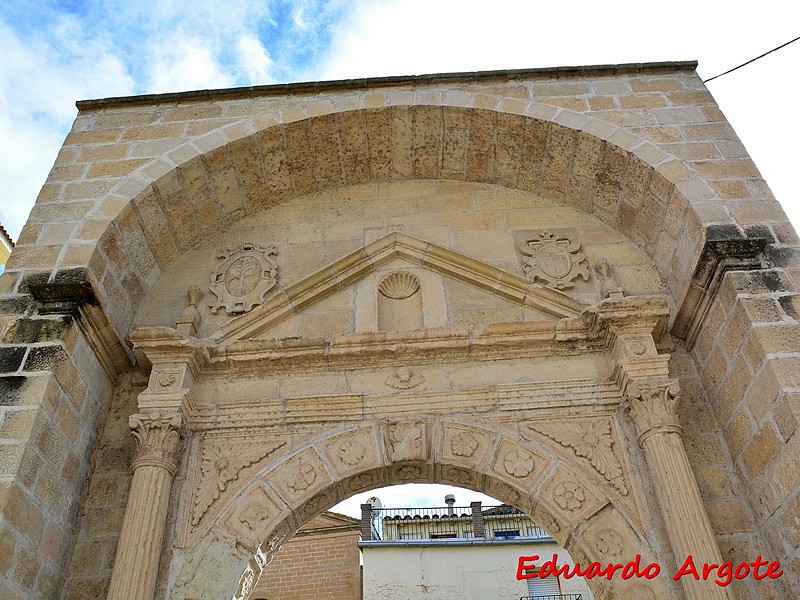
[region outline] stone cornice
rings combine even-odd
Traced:
[[[244,99],[266,97],[279,97],[289,95],[302,95],[404,86],[414,86],[501,81],[528,79],[599,76],[623,74],[645,74],[662,72],[693,71],[697,68],[697,61],[634,63],[616,65],[572,66],[525,69],[446,73],[307,82],[206,90],[82,100],[75,103],[80,111],[98,110],[111,107]]]

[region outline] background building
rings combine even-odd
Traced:
[[[294,600],[300,598],[317,598],[329,600],[361,600],[361,565],[358,543],[360,539],[360,521],[340,514],[325,512],[301,528],[292,539],[286,542],[270,561],[269,569],[260,577],[251,595],[252,600]]]
[[[410,598],[424,597],[433,600],[450,600],[454,598],[473,600],[528,598],[546,600],[589,600],[593,597],[584,578],[561,578],[553,577],[518,580],[516,576],[520,556],[540,555],[537,565],[557,554],[559,565],[575,565],[568,553],[521,511],[508,505],[483,508],[478,501],[469,506],[455,507],[455,498],[450,494],[446,508],[379,508],[365,504],[362,527],[371,526],[373,535],[359,543],[363,557],[364,600],[380,600],[387,597]]]

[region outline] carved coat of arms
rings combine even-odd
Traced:
[[[277,283],[277,263],[271,257],[278,253],[273,245],[265,247],[247,243],[234,250],[224,249],[218,253],[217,258],[221,262],[211,276],[209,290],[217,299],[209,304],[212,312],[216,314],[220,308],[225,308],[228,314],[240,314],[248,312],[256,305],[262,304],[266,295]]]
[[[526,237],[524,241],[518,244],[518,250],[520,251],[523,271],[532,282],[543,282],[546,286],[558,289],[572,288],[576,279],[580,277],[585,281],[589,279],[590,273],[585,255],[579,251],[581,246],[579,242],[573,241],[567,237],[549,232],[543,231]]]

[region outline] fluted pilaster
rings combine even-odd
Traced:
[[[178,413],[151,413],[131,415],[129,424],[137,445],[137,453],[133,464],[134,472],[108,596],[108,600],[152,600],[156,585],[159,561],[164,536],[171,484],[177,469],[176,462],[182,419]]]
[[[644,384],[631,382],[627,390],[627,404],[636,426],[639,444],[642,448],[655,485],[656,495],[664,518],[668,536],[678,566],[682,565],[687,556],[693,556],[695,564],[710,563],[722,564],[722,558],[682,441],[682,429],[679,424],[676,410],[680,399],[680,387],[676,379]],[[726,600],[732,598],[727,588],[718,587],[713,581],[713,577],[706,581],[698,581],[688,575],[680,579],[688,598],[692,600]]]

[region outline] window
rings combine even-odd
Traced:
[[[494,537],[499,538],[509,538],[520,537],[520,530],[502,530],[494,532]]]
[[[527,579],[528,596],[532,597],[541,596],[560,595],[560,588],[558,578],[555,576],[549,576],[544,578],[537,578]]]

